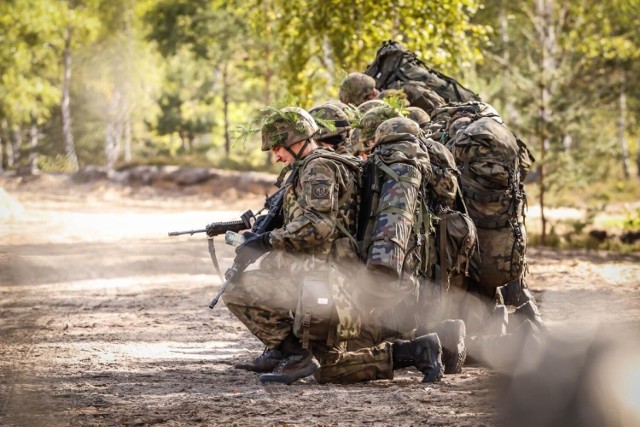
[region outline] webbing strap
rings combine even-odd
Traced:
[[[432,214],[423,204],[423,208],[421,209],[422,213],[423,232],[425,237],[425,241],[423,242],[424,248],[424,254],[425,258],[424,263],[424,268],[426,272],[429,267],[430,257],[430,240],[431,222]]]
[[[474,223],[478,228],[489,229],[497,229],[505,227],[510,224],[510,219],[504,220],[492,220],[474,219]]]
[[[375,163],[377,167],[378,167],[384,172],[397,182],[406,182],[411,183],[418,186],[421,184],[421,180],[414,177],[400,176],[387,165],[380,160],[376,159]]]
[[[344,234],[350,240],[352,244],[354,244],[357,249],[358,247],[358,243],[356,238],[346,229],[342,223],[338,221],[336,224],[336,226],[342,234]]]
[[[303,317],[303,323],[302,321],[303,328],[302,347],[307,350],[309,343],[309,336],[310,332],[309,332],[311,320],[311,314],[307,312],[306,311]]]
[[[331,347],[336,343],[336,331],[338,323],[338,319],[336,319],[337,314],[337,310],[332,310],[331,313],[329,324],[329,328],[327,340],[327,344],[330,348]]]
[[[396,207],[390,206],[386,206],[381,209],[377,210],[375,214],[376,216],[384,212],[385,213],[394,213],[402,216],[408,219],[409,220],[413,220],[413,215],[409,214],[407,211]]]

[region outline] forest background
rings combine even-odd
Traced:
[[[546,245],[603,243],[597,234],[575,237],[592,225],[596,214],[613,204],[624,206],[624,218],[608,225],[626,232],[640,232],[640,69],[640,0],[509,0],[371,1],[301,0],[293,2],[272,0],[5,0],[0,3],[0,171],[14,174],[72,173],[89,166],[99,166],[107,171],[139,165],[180,165],[277,172],[278,167],[259,148],[259,135],[238,143],[237,130],[248,126],[258,110],[290,95],[305,109],[336,97],[340,81],[348,72],[365,70],[383,40],[395,39],[417,54],[426,64],[455,78],[499,110],[512,130],[527,142],[537,161],[528,186],[529,205],[579,207],[585,215],[568,223],[561,237],[553,222],[542,228],[541,239]]]

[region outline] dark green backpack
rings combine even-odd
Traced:
[[[399,42],[388,40],[383,42],[376,55],[374,60],[363,73],[373,77],[376,81],[376,87],[380,90],[392,88],[394,83],[399,82],[403,83],[420,82],[430,89],[436,92],[446,102],[454,102],[479,101],[480,99],[477,94],[466,88],[454,79],[441,73],[427,66],[412,52],[403,47]],[[430,112],[428,106],[425,111]]]

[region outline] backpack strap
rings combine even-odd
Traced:
[[[309,333],[311,321],[311,313],[307,312],[305,312],[302,323],[303,327],[302,346],[303,349],[307,349],[309,345]]]

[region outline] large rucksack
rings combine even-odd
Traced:
[[[412,274],[416,260],[421,258],[420,249],[428,219],[424,197],[421,191],[425,182],[429,180],[432,173],[428,153],[415,136],[407,134],[400,134],[395,138],[391,138],[377,145],[365,163],[357,235],[360,257],[365,263],[368,269],[380,271],[394,277],[400,278],[407,273]],[[430,229],[427,224],[426,233]]]
[[[441,313],[442,298],[453,282],[468,275],[470,261],[477,248],[477,236],[474,224],[466,213],[452,209],[457,193],[457,172],[453,157],[443,145],[431,140],[406,134],[389,135],[377,142],[371,155],[365,163],[357,237],[360,244],[360,254],[368,269],[385,273],[390,277],[400,280],[408,276],[419,279],[421,304],[426,310],[416,310],[415,315],[421,318],[428,313],[431,320]],[[397,295],[407,290],[405,286],[399,285]],[[389,305],[399,295],[388,296]],[[382,298],[385,292],[381,291],[376,294]]]
[[[491,288],[503,285],[523,274],[526,266],[526,230],[524,224],[526,198],[522,178],[534,161],[525,144],[514,135],[493,108],[487,104],[478,102],[450,104],[435,112],[436,119],[443,123],[442,139],[453,154],[460,174],[460,186],[468,212],[477,228],[480,245],[480,256],[472,261],[472,276],[482,287]]]
[[[423,94],[418,90],[420,85],[424,85],[426,89],[434,91],[447,103],[454,102],[479,101],[480,99],[477,94],[466,88],[454,79],[441,73],[427,66],[412,52],[403,47],[399,42],[388,40],[383,42],[377,52],[374,60],[367,68],[364,73],[376,79],[376,87],[380,90],[395,88],[409,83],[413,85],[412,90],[418,93],[416,99],[422,96],[430,98],[428,94]],[[433,108],[428,105],[423,106],[417,101],[409,100],[412,104],[422,108],[429,113]],[[429,103],[434,104],[433,99]]]

